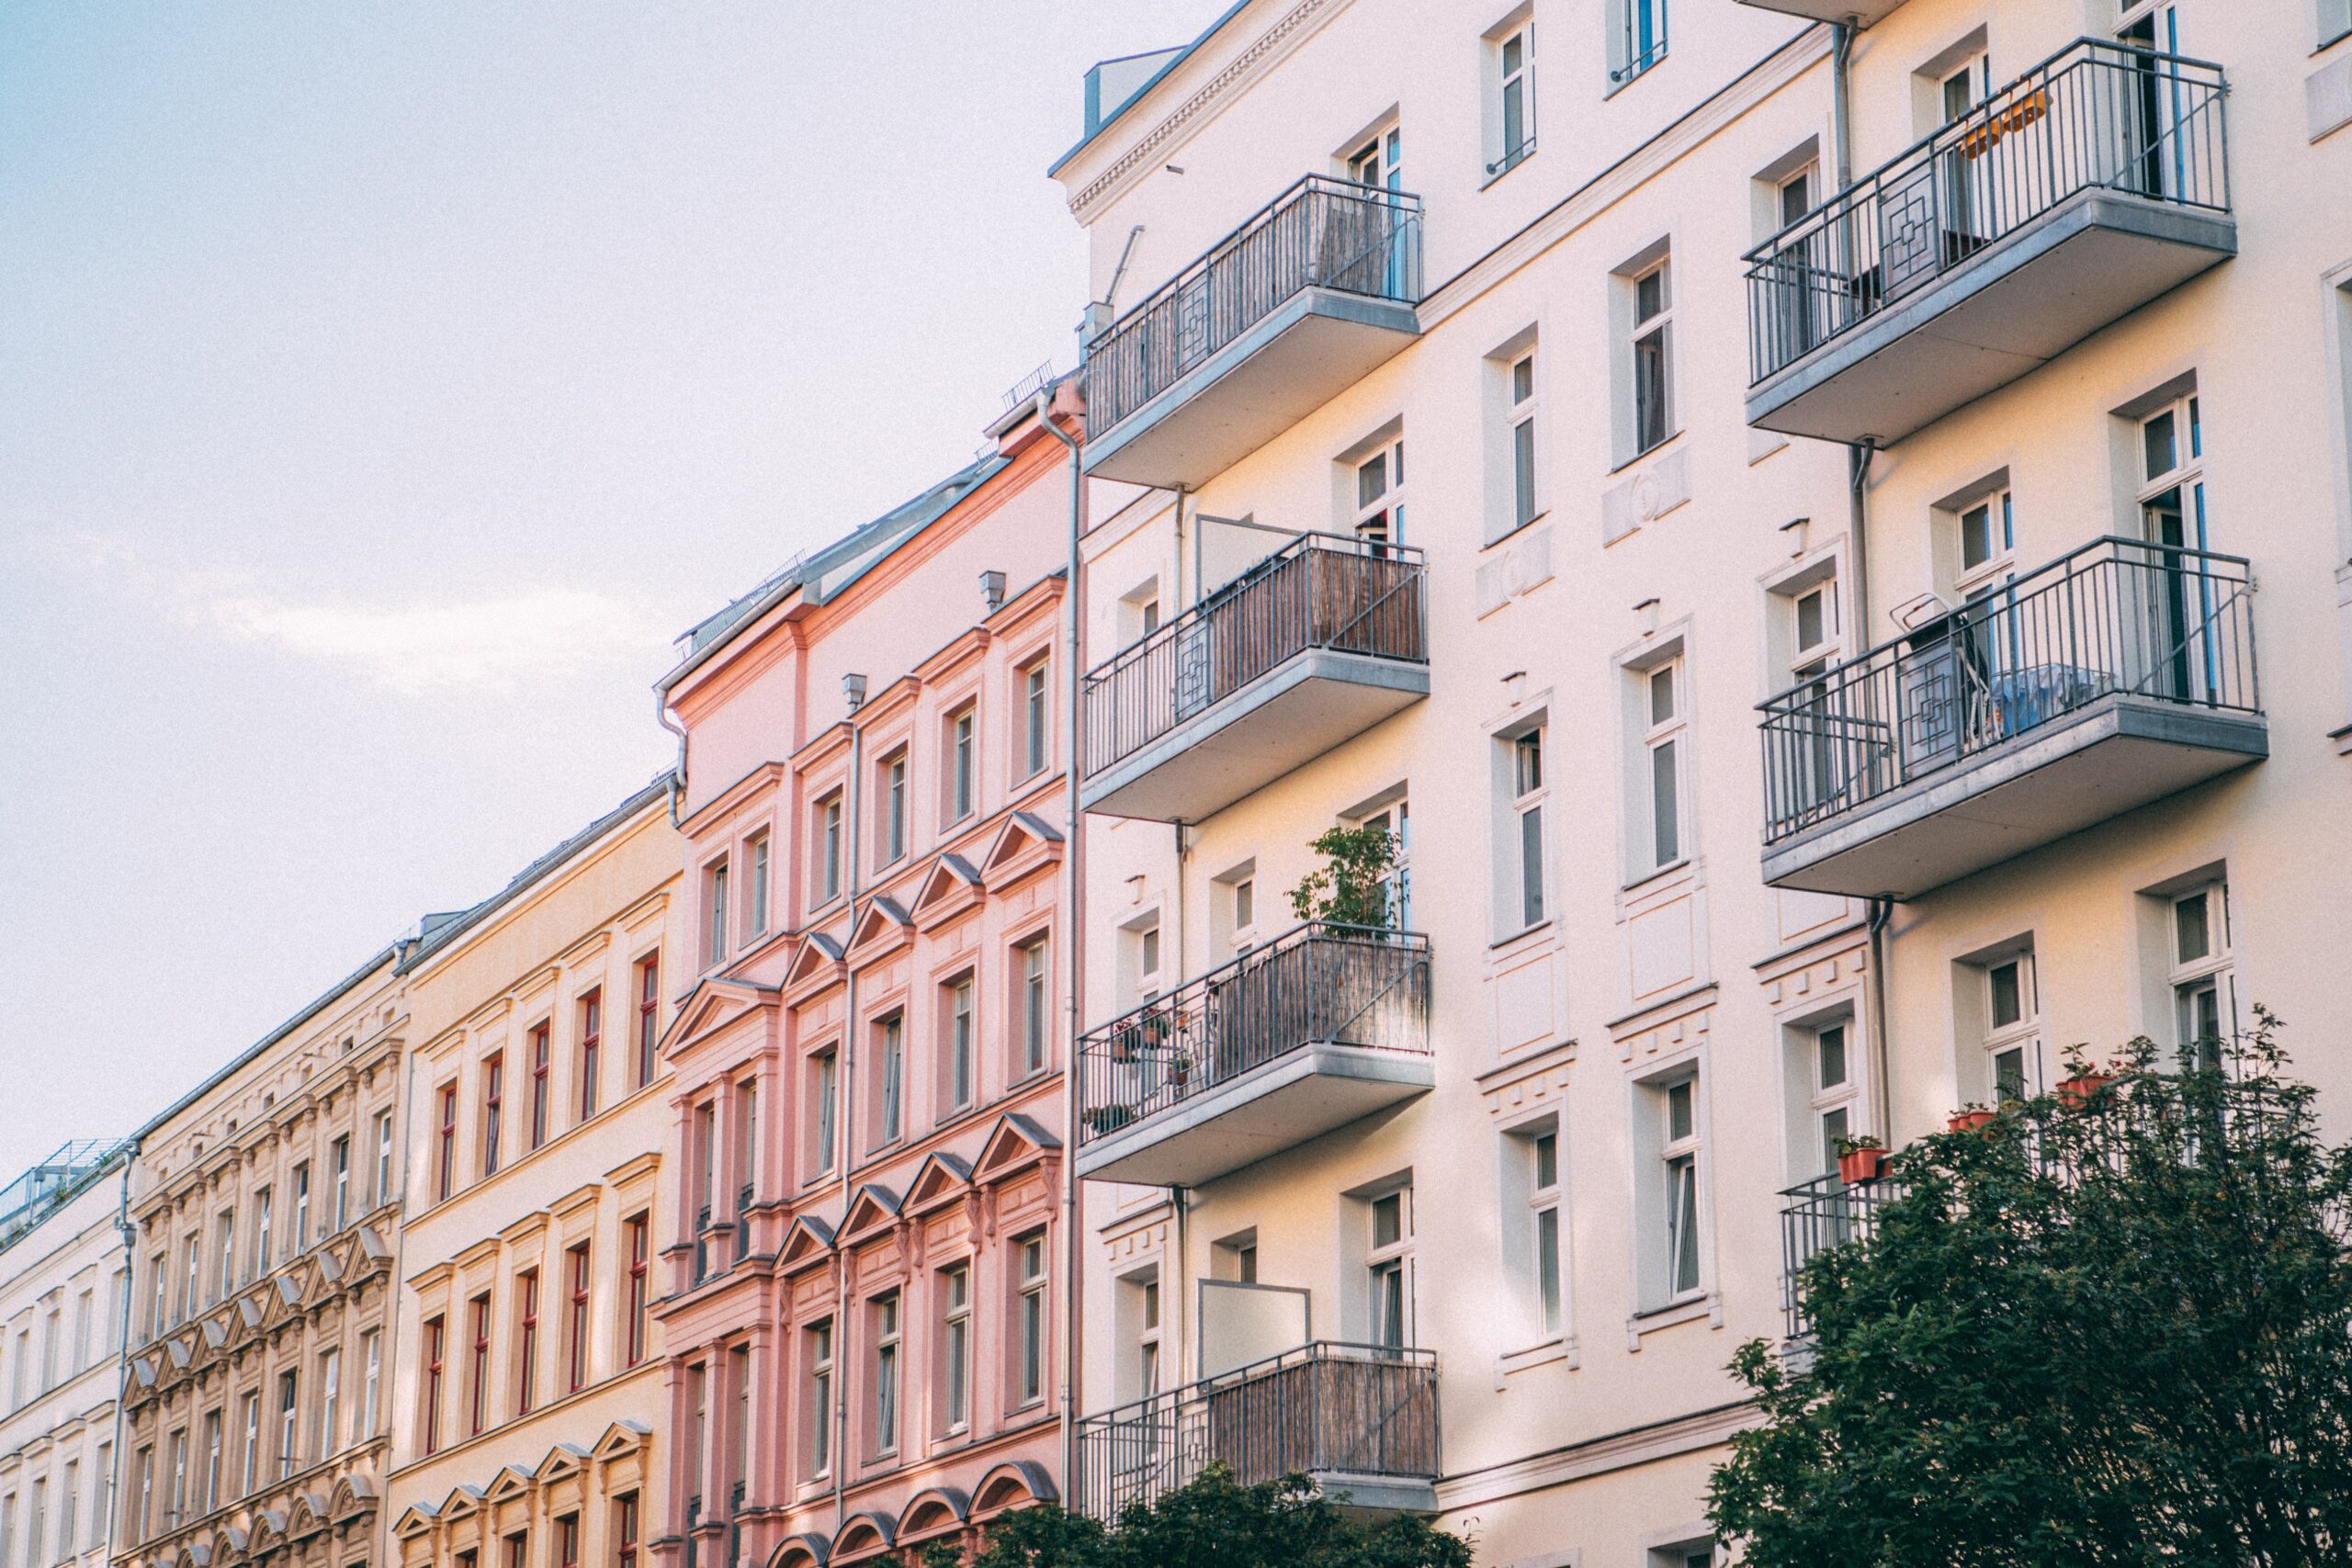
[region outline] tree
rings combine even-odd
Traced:
[[[1396,870],[1398,847],[1388,829],[1376,823],[1353,828],[1333,826],[1307,846],[1323,858],[1324,864],[1306,874],[1289,895],[1295,915],[1301,920],[1383,929],[1393,924],[1387,880]]]
[[[1867,1234],[1820,1253],[1800,1273],[1812,1329],[1808,1357],[1787,1363],[1761,1340],[1740,1348],[1733,1370],[1755,1394],[1764,1422],[1738,1436],[1711,1487],[1710,1516],[1757,1568],[2158,1564],[2301,1565],[2352,1561],[2352,1282],[2345,1242],[2352,1199],[2352,1151],[2322,1142],[2310,1088],[2283,1077],[2275,1019],[2258,1010],[2256,1029],[2226,1052],[2227,1065],[2167,1073],[2146,1041],[2133,1042],[2114,1077],[2075,1075],[2059,1091],[2007,1106],[1982,1128],[1937,1134],[1895,1156]]]
[[[1196,1480],[1148,1504],[1138,1501],[1124,1510],[1114,1529],[1048,1504],[1006,1515],[989,1525],[978,1551],[967,1563],[956,1547],[937,1545],[925,1552],[922,1568],[1470,1568],[1469,1544],[1415,1516],[1399,1515],[1371,1524],[1347,1513],[1300,1474],[1246,1487],[1222,1464],[1210,1464]]]

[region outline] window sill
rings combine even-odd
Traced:
[[[1705,1319],[1711,1327],[1719,1328],[1723,1325],[1720,1297],[1713,1292],[1702,1290],[1659,1307],[1634,1313],[1626,1319],[1628,1351],[1640,1351],[1644,1336],[1659,1330]]]
[[[1629,897],[1635,896],[1690,867],[1692,863],[1691,856],[1685,856],[1642,874],[1636,878],[1622,885],[1621,894]]]
[[[1484,179],[1478,188],[1482,191],[1490,188],[1517,170],[1533,160],[1538,149],[1534,141],[1529,141],[1519,152],[1487,165]]]
[[[1539,511],[1524,522],[1514,524],[1509,530],[1487,539],[1479,547],[1482,552],[1499,547],[1548,520],[1549,515],[1548,507]]]
[[[1606,101],[1657,70],[1668,57],[1666,47],[1661,45],[1655,53],[1645,62],[1625,68],[1623,72],[1611,71],[1608,73],[1610,85],[1603,96]]]
[[[1566,1362],[1566,1370],[1575,1371],[1581,1365],[1578,1348],[1574,1335],[1563,1335],[1520,1350],[1507,1352],[1497,1359],[1494,1369],[1494,1386],[1498,1392],[1503,1390],[1509,1377],[1535,1368],[1558,1362]]]
[[[1553,922],[1549,918],[1490,942],[1488,945],[1490,953],[1509,947],[1546,931],[1551,928]]]
[[[1618,463],[1609,470],[1609,477],[1612,478],[1640,465],[1673,446],[1682,438],[1688,427],[1682,427],[1675,430],[1663,439]]]

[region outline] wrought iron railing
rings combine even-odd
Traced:
[[[1313,922],[1300,927],[1082,1037],[1079,1050],[1080,1144],[1091,1143],[1312,1043],[1342,1043],[1412,1055],[1429,1054],[1429,942],[1424,935],[1371,928]]]
[[[1131,1503],[1148,1504],[1193,1480],[1211,1461],[1226,1463],[1243,1484],[1255,1484],[1295,1472],[1433,1479],[1441,1472],[1436,1355],[1430,1350],[1318,1341],[1204,1381],[1084,1418],[1076,1423],[1077,1509],[1110,1523]]]
[[[2223,78],[2217,65],[2100,39],[2081,39],[1747,254],[1753,384],[1762,381],[2081,192],[2103,189],[2203,211],[2229,209]]]
[[[729,1568],[733,1568],[741,1561],[742,1543],[742,1517],[747,1483],[739,1479],[731,1484],[728,1496],[728,1517],[729,1521],[727,1560]]]
[[[2096,703],[2118,697],[2248,715],[2260,712],[2248,564],[2245,559],[2113,536],[2093,541],[1761,704],[1768,843],[1789,838],[1944,770],[2018,739]]]
[[[1088,773],[1100,773],[1306,649],[1324,649],[1412,662],[1427,661],[1422,558],[1416,549],[1339,536],[1302,533],[1181,615],[1100,664],[1084,681]]]
[[[1299,180],[1087,344],[1084,364],[1087,435],[1092,441],[1102,434],[1303,289],[1317,287],[1410,304],[1419,301],[1420,200],[1414,195],[1313,174]]]
[[[697,1568],[699,1559],[700,1529],[703,1499],[699,1494],[688,1498],[685,1517],[684,1562],[686,1568]]]
[[[1783,1253],[1782,1289],[1787,1335],[1792,1340],[1804,1338],[1812,1329],[1803,1290],[1803,1269],[1816,1256],[1831,1247],[1875,1235],[1879,1211],[1906,1191],[1901,1184],[1888,1177],[1849,1185],[1834,1172],[1784,1190],[1781,1221]]]

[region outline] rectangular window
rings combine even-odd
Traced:
[[[537,1269],[526,1269],[517,1275],[515,1292],[518,1316],[514,1379],[515,1394],[514,1406],[518,1415],[528,1415],[536,1406],[536,1372],[538,1355],[540,1273]]]
[[[349,1134],[336,1137],[331,1145],[332,1202],[333,1231],[339,1234],[350,1223],[349,1200],[351,1181],[351,1146]]]
[[[738,1258],[746,1255],[749,1249],[750,1223],[749,1213],[755,1201],[758,1172],[758,1090],[755,1077],[739,1081],[735,1100],[736,1122],[734,1135],[739,1181],[734,1208]]]
[[[1411,1343],[1410,1260],[1414,1230],[1411,1189],[1407,1187],[1375,1197],[1369,1201],[1369,1244],[1366,1252],[1370,1336],[1372,1343],[1385,1348],[1400,1348]]]
[[[143,1541],[153,1538],[153,1500],[154,1468],[154,1458],[153,1447],[141,1447],[138,1451],[135,1463],[136,1481],[132,1533],[135,1539]],[[0,1506],[0,1538],[6,1538],[8,1524],[5,1506]]]
[[[530,1148],[536,1149],[544,1145],[549,1136],[551,1117],[551,1022],[543,1022],[532,1027],[528,1036],[531,1079],[528,1136]]]
[[[481,1171],[483,1179],[494,1176],[499,1169],[503,1126],[503,1055],[497,1053],[489,1057],[483,1065],[482,1077]]]
[[[301,1467],[299,1439],[300,1398],[299,1379],[296,1371],[289,1370],[280,1374],[278,1380],[278,1428],[277,1438],[280,1476],[290,1474]]]
[[[1612,9],[1611,49],[1611,82],[1622,85],[1664,59],[1668,45],[1667,0],[1608,0]]]
[[[1685,704],[1681,660],[1676,658],[1641,673],[1643,710],[1645,725],[1642,739],[1646,841],[1642,847],[1645,862],[1637,868],[1645,873],[1671,866],[1684,856],[1682,771],[1684,767]]]
[[[249,1391],[241,1400],[239,1427],[241,1437],[240,1482],[239,1497],[250,1495],[259,1484],[261,1476],[260,1393]]]
[[[435,1193],[437,1201],[447,1201],[455,1192],[457,1140],[458,1087],[454,1083],[442,1087],[439,1095],[439,1121],[437,1137]]]
[[[1046,769],[1048,761],[1049,734],[1049,666],[1042,660],[1027,667],[1023,673],[1023,778],[1033,777]]]
[[[748,895],[747,926],[750,936],[763,936],[769,926],[769,892],[771,880],[770,840],[767,835],[762,834],[752,841],[748,852],[750,881]]]
[[[635,1493],[617,1498],[616,1505],[616,1568],[639,1568],[639,1501]]]
[[[203,1472],[201,1479],[201,1512],[209,1514],[221,1505],[220,1486],[222,1483],[223,1437],[221,1413],[218,1410],[206,1413],[203,1423]]]
[[[112,1443],[100,1445],[96,1450],[95,1466],[96,1504],[92,1513],[88,1547],[94,1551],[107,1544],[108,1532],[112,1527],[115,1489],[115,1474]]]
[[[909,839],[908,803],[909,762],[903,750],[882,761],[880,768],[881,824],[878,864],[893,864],[906,855]]]
[[[379,1400],[382,1371],[380,1330],[369,1329],[361,1335],[361,1357],[363,1371],[363,1382],[358,1423],[355,1436],[356,1441],[372,1440],[379,1429]]]
[[[376,1137],[376,1170],[373,1202],[374,1206],[380,1207],[391,1201],[394,1195],[393,1183],[393,1122],[390,1111],[378,1113],[374,1120]]]
[[[1048,1276],[1046,1233],[1040,1230],[1016,1239],[1014,1246],[1018,1261],[1014,1382],[1016,1404],[1024,1406],[1044,1399],[1049,1306],[1046,1292]]]
[[[587,991],[577,1002],[579,1048],[578,1121],[584,1122],[594,1117],[599,1109],[601,1084],[601,987]]]
[[[489,1422],[489,1408],[492,1299],[486,1291],[471,1299],[469,1311],[471,1331],[468,1389],[469,1436],[482,1433]]]
[[[901,1136],[903,1125],[904,1057],[903,1018],[894,1015],[881,1021],[877,1026],[878,1118],[876,1141],[879,1145],[894,1143]]]
[[[1560,1227],[1561,1195],[1556,1131],[1544,1131],[1526,1140],[1529,1171],[1535,1315],[1539,1331],[1548,1338],[1562,1333],[1561,1243]]]
[[[811,1479],[831,1474],[834,1420],[833,1381],[834,1376],[833,1325],[829,1318],[811,1326],[807,1335],[808,1378],[808,1444]]]
[[[729,868],[726,860],[720,859],[704,869],[704,952],[706,967],[715,966],[725,959],[728,950],[729,880]]]
[[[1791,1161],[1801,1177],[1826,1177],[1838,1171],[1842,1144],[1862,1131],[1857,1067],[1860,1056],[1853,1047],[1850,1019],[1841,1018],[1807,1024],[1797,1031],[1796,1055],[1792,1064],[1804,1095],[1804,1134]]]
[[[341,1380],[339,1349],[328,1348],[319,1358],[320,1403],[318,1416],[317,1455],[322,1460],[335,1453],[341,1446]]]
[[[638,964],[638,1005],[635,1088],[641,1089],[652,1082],[656,1068],[656,1053],[659,1035],[660,960],[657,953]]]
[[[2215,881],[2173,896],[2169,908],[2170,985],[2174,1007],[2175,1042],[2182,1069],[2211,1069],[2225,1066],[2225,1049],[2235,1030],[2227,885]]]
[[[1510,740],[1518,899],[1518,929],[1535,927],[1545,919],[1544,889],[1546,870],[1544,757],[1544,728],[1540,726]]]
[[[834,1167],[836,1155],[838,1100],[838,1057],[834,1052],[827,1051],[816,1056],[813,1063],[815,1080],[815,1172],[820,1175],[831,1171]]]
[[[296,1164],[293,1170],[294,1203],[292,1217],[292,1238],[294,1249],[298,1253],[308,1247],[313,1238],[310,1224],[311,1190],[311,1171],[308,1160]]]
[[[265,1187],[255,1192],[253,1207],[253,1240],[250,1278],[258,1279],[267,1274],[274,1265],[271,1239],[272,1208],[272,1190]]]
[[[1487,165],[1489,175],[1509,171],[1535,149],[1533,79],[1533,28],[1531,21],[1505,34],[1496,50],[1495,62],[1497,73],[1500,138],[1499,156]]]
[[[1021,985],[1018,1020],[1022,1070],[1025,1074],[1042,1070],[1046,1061],[1049,998],[1047,993],[1047,941],[1042,936],[1021,945],[1019,951],[1021,957]]]
[[[570,1293],[568,1319],[566,1328],[566,1356],[569,1390],[575,1392],[585,1385],[588,1377],[590,1318],[590,1244],[582,1241],[566,1250]]]
[[[960,822],[974,811],[977,755],[976,711],[968,705],[953,716],[948,722],[948,821]]]
[[[818,809],[818,902],[827,902],[839,896],[842,886],[842,852],[843,816],[842,798],[838,791],[820,802]]]
[[[974,1096],[974,982],[968,974],[955,980],[943,989],[945,1039],[943,1043],[945,1103],[950,1110],[961,1110],[971,1105]]]
[[[62,1474],[58,1558],[62,1561],[77,1554],[82,1549],[78,1529],[78,1520],[81,1467],[79,1461],[67,1461]]]
[[[899,1445],[900,1303],[897,1292],[876,1297],[869,1310],[869,1323],[873,1339],[872,1451],[876,1455],[895,1454]]]
[[[555,1568],[577,1568],[580,1555],[580,1529],[578,1514],[572,1513],[559,1517],[555,1521]]]
[[[1523,526],[1536,517],[1542,510],[1539,490],[1538,445],[1538,411],[1535,354],[1532,351],[1515,359],[1509,367],[1509,421],[1512,503],[1511,526]]]
[[[970,1266],[958,1264],[939,1271],[938,1280],[942,1314],[940,1348],[942,1427],[948,1434],[966,1430],[969,1422],[969,1359],[971,1324]]]
[[[235,1211],[223,1210],[216,1224],[218,1248],[214,1301],[223,1300],[234,1291],[236,1284],[234,1259],[236,1223]],[[53,1385],[55,1338],[53,1333],[44,1343],[42,1377],[40,1385],[44,1391]]]
[[[1662,261],[1633,280],[1634,319],[1632,344],[1634,455],[1645,453],[1664,443],[1674,432],[1670,360],[1671,294],[1669,262]]]
[[[628,1262],[626,1337],[626,1365],[633,1367],[642,1363],[648,1349],[647,1335],[650,1307],[650,1215],[638,1215],[627,1222],[626,1230]]]
[[[1351,523],[1355,536],[1375,546],[1404,543],[1405,499],[1402,493],[1405,477],[1405,445],[1401,437],[1385,442],[1378,450],[1356,461],[1354,472],[1354,506]]]
[[[1666,1223],[1662,1238],[1667,1292],[1670,1298],[1679,1298],[1700,1290],[1699,1203],[1697,1162],[1699,1145],[1695,1107],[1696,1078],[1687,1078],[1665,1087],[1659,1096],[1664,1122],[1664,1138],[1660,1155],[1664,1185]]]

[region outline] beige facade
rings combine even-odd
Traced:
[[[1258,1387],[1291,1463],[1469,1529],[1488,1563],[1673,1564],[1709,1560],[1705,1480],[1747,1411],[1724,1368],[1740,1341],[1785,1336],[1783,1215],[1817,1197],[1839,1134],[1915,1138],[1959,1106],[2053,1082],[2065,1047],[2226,1032],[2261,1001],[2304,1029],[2301,1066],[2340,1106],[2352,1086],[2320,1036],[2341,987],[2310,934],[2345,918],[2345,760],[2352,203],[2352,133],[2325,110],[2352,72],[2306,6],[1901,3],[1850,39],[1758,5],[1523,4],[1477,12],[1395,0],[1252,0],[1172,58],[1056,169],[1091,242],[1091,340],[1088,465],[1158,491],[1094,526],[1083,550],[1087,964],[1076,1168],[1089,1178],[1080,1502],[1115,1501],[1182,1477],[1148,1429],[1197,1418],[1207,1451],[1272,1464],[1182,1388],[1212,1372],[1228,1407]],[[1335,823],[1386,825],[1408,847],[1394,905],[1415,943],[1287,931],[1309,840]],[[1294,1430],[1286,1387],[1379,1393],[1398,1417]],[[1287,1015],[1264,998],[1302,976],[1329,1000]]]
[[[377,957],[157,1118],[141,1134],[130,1186],[133,1295],[114,1554],[117,1563],[196,1565],[267,1561],[339,1568],[381,1562],[381,1491],[388,1462],[390,1381],[396,1356],[389,1303],[401,1211],[407,1008],[393,948]]]
[[[667,994],[680,957],[682,840],[670,823],[667,776],[524,871],[503,893],[458,917],[431,919],[404,965],[417,1047],[409,1111],[418,1134],[397,1318],[404,1350],[393,1393],[394,1457],[386,1500],[396,1561],[413,1568],[550,1568],[636,1562],[662,1501],[656,1435],[666,1398],[660,1325],[650,1315],[671,1204],[662,1146],[672,1115],[669,1072],[653,1047],[670,1021]]]

